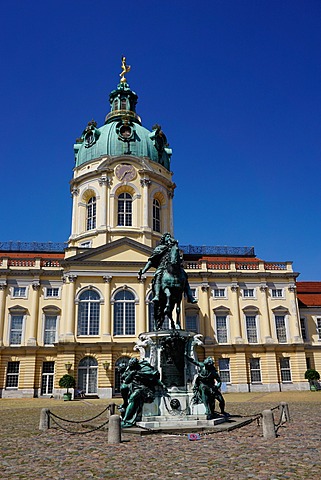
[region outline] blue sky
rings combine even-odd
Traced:
[[[321,2],[317,0],[192,0],[133,1],[111,2],[104,0],[25,1],[12,0],[3,5],[0,25],[2,72],[0,78],[1,104],[1,175],[2,207],[0,211],[0,241],[66,241],[70,233],[71,203],[69,187],[74,162],[72,145],[92,117],[101,125],[108,110],[108,94],[118,84],[121,54],[125,54],[132,69],[126,78],[139,96],[137,111],[148,129],[155,123],[160,123],[173,150],[172,168],[177,186],[174,200],[175,218],[175,235],[181,244],[208,245],[254,246],[258,257],[272,261],[292,260],[301,280],[321,280],[321,226],[320,203],[321,155]]]

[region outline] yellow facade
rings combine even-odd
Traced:
[[[145,156],[108,154],[82,164],[75,168],[71,186],[73,200],[71,234],[65,253],[0,252],[0,391],[2,397],[61,395],[58,381],[67,371],[75,376],[78,387],[85,390],[87,394],[107,398],[118,393],[116,365],[124,357],[138,356],[134,349],[139,333],[150,331],[152,271],[138,279],[138,272],[143,267],[164,231],[173,232],[172,213],[174,188],[171,172],[161,164]],[[309,385],[304,379],[306,357],[313,358],[313,368],[321,370],[321,353],[318,335],[311,334],[309,346],[302,338],[295,282],[297,277],[290,262],[268,262],[244,255],[196,255],[186,254],[184,265],[198,304],[190,304],[185,301],[182,316],[182,327],[202,334],[203,345],[198,347],[199,357],[213,356],[228,391],[261,391],[295,389],[306,389]],[[126,209],[127,193],[130,200],[130,219],[119,221],[119,216],[127,214],[118,205]],[[307,328],[313,325],[308,318]]]

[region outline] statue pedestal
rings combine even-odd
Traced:
[[[154,332],[141,333],[135,349],[140,351],[140,360],[146,360],[159,371],[161,380],[167,388],[167,396],[162,395],[161,389],[156,388],[155,400],[151,403],[144,403],[141,420],[136,425],[145,428],[196,427],[209,427],[226,421],[225,417],[219,414],[213,420],[207,420],[205,413],[205,408],[203,404],[196,404],[192,403],[194,379],[197,375],[197,367],[187,360],[185,355],[197,361],[196,346],[202,344],[201,335],[183,330],[166,330]]]

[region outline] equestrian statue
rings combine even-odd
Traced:
[[[188,277],[182,265],[182,257],[180,253],[177,241],[167,232],[162,235],[159,245],[154,250],[143,269],[139,273],[139,278],[152,267],[156,269],[152,283],[155,326],[157,330],[161,330],[166,316],[170,319],[172,329],[181,329],[180,322],[180,307],[183,295],[185,294],[189,303],[197,303],[197,300],[194,298],[188,282]],[[176,324],[173,319],[173,311],[176,306]]]

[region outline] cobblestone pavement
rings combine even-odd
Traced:
[[[0,479],[42,479],[61,480],[84,479],[184,479],[251,479],[270,480],[293,479],[319,479],[321,475],[321,394],[311,392],[310,395],[315,395],[313,403],[289,402],[291,421],[278,430],[278,437],[272,441],[263,439],[262,428],[256,422],[231,432],[220,432],[208,435],[201,435],[201,440],[189,441],[187,435],[148,435],[143,437],[124,434],[122,444],[110,446],[107,442],[107,432],[102,430],[95,431],[86,435],[71,435],[63,431],[53,428],[46,432],[38,432],[40,408],[3,408],[0,399],[0,422],[1,428],[0,451]],[[271,402],[269,396],[258,400],[228,403],[230,414],[253,415],[278,404]],[[59,407],[55,404],[51,410],[57,412],[64,418],[88,418],[103,410],[103,404],[93,405],[85,402],[75,408]],[[275,410],[275,421],[278,422],[279,413]]]

